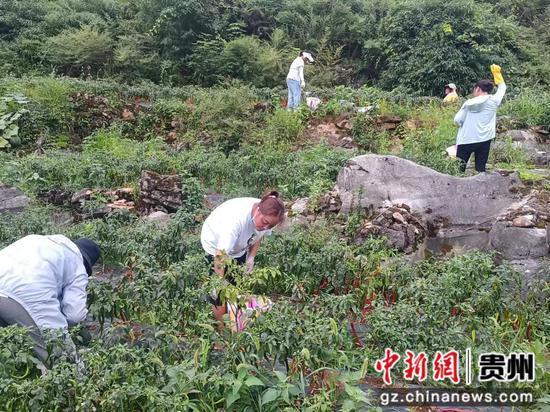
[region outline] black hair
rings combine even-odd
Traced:
[[[494,85],[492,81],[487,79],[483,79],[478,81],[475,86],[476,87],[480,88],[483,92],[490,93],[493,91]]]

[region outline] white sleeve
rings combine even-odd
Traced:
[[[463,124],[465,119],[466,113],[466,111],[463,105],[459,111],[457,113],[454,118],[454,123],[460,127],[462,127]]]
[[[301,64],[299,67],[300,81],[301,86],[305,86],[304,73],[304,64]]]
[[[86,272],[78,273],[69,284],[64,287],[61,305],[61,309],[69,325],[72,326],[85,320],[88,312],[86,304],[87,296],[86,288],[88,283],[88,276]]]
[[[496,104],[498,106],[500,105],[505,94],[507,88],[505,83],[504,82],[499,85],[498,86],[497,91],[491,98]]]

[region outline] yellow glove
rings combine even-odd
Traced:
[[[493,75],[494,81],[495,84],[498,85],[504,82],[504,80],[501,72],[501,68],[499,65],[493,64],[490,67],[491,71]]]

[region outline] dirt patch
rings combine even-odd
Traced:
[[[310,143],[324,143],[330,146],[349,149],[354,149],[358,147],[351,135],[351,130],[352,126],[350,113],[344,113],[338,116],[331,116],[323,118],[316,118],[311,120],[306,127],[304,134],[304,139]]]

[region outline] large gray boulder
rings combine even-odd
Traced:
[[[494,224],[489,234],[490,244],[493,249],[501,253],[505,258],[510,259],[540,258],[548,256],[549,250],[547,230],[542,228],[525,228],[513,226],[510,222],[500,221]]]
[[[484,173],[469,177],[456,177],[440,173],[429,168],[398,157],[369,154],[355,157],[349,160],[339,174],[337,180],[337,189],[342,202],[341,213],[348,213],[358,207],[362,208],[377,209],[386,201],[410,205],[411,212],[427,216],[433,221],[443,221],[447,226],[460,225],[475,226],[493,223],[499,215],[519,199],[518,189],[523,187],[517,173],[513,173],[506,176],[498,173]]]
[[[10,187],[0,186],[0,213],[7,212],[20,212],[28,206],[30,202],[30,198],[25,195],[21,190],[15,187]]]

